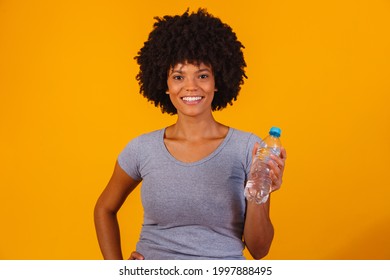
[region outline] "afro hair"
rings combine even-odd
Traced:
[[[154,27],[144,45],[140,50],[135,58],[140,67],[139,72],[136,77],[140,87],[140,93],[156,106],[161,108],[162,112],[173,115],[178,112],[171,102],[169,95],[165,94],[167,90],[167,83],[168,71],[178,63],[190,63],[197,64],[204,63],[212,68],[218,93],[212,101],[212,111],[221,110],[236,100],[242,85],[246,77],[244,69],[246,65],[242,51],[244,47],[237,39],[236,35],[230,26],[224,23],[218,18],[211,15],[204,8],[190,14],[188,10],[182,15],[155,17],[156,21],[153,26]]]

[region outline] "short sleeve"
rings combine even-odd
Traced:
[[[138,157],[140,146],[140,142],[139,138],[135,138],[129,142],[119,155],[118,158],[118,163],[123,170],[131,177],[135,180],[139,181],[143,180],[142,179],[139,169],[140,164],[139,161],[139,155]]]

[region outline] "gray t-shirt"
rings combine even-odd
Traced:
[[[144,220],[140,237],[136,250],[144,255],[146,259],[244,259],[242,252],[244,248],[242,238],[245,216],[246,201],[244,195],[244,186],[249,173],[252,155],[252,150],[255,142],[260,142],[259,138],[253,134],[230,128],[228,134],[216,150],[206,157],[196,162],[186,163],[177,160],[169,153],[164,144],[164,137],[165,129],[158,130],[138,137],[129,142],[118,158],[118,163],[125,172],[135,180],[142,180],[141,197],[144,210]]]

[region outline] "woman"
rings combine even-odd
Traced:
[[[130,193],[142,182],[141,196],[144,209],[144,222],[136,250],[131,254],[130,259],[244,259],[243,250],[246,245],[254,259],[261,259],[268,253],[274,233],[269,215],[270,201],[260,205],[246,201],[243,193],[254,153],[260,140],[257,136],[225,126],[214,119],[212,111],[222,109],[236,99],[245,78],[245,62],[241,51],[243,47],[230,27],[200,8],[196,13],[186,12],[180,16],[158,18],[150,35],[136,58],[140,68],[137,78],[143,95],[166,113],[177,114],[177,122],[166,128],[142,135],[132,140],[119,155],[112,177],[98,200],[95,209],[95,224],[100,247],[105,259],[123,259],[121,248],[119,228],[116,214]],[[283,148],[280,158],[274,157],[274,163],[270,164],[273,191],[280,189],[286,156]]]

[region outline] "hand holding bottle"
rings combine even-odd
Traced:
[[[270,170],[270,175],[272,182],[270,193],[279,189],[280,189],[283,179],[283,174],[285,165],[286,155],[286,151],[284,147],[281,147],[281,151],[280,156],[271,155],[271,159],[273,159],[269,162]]]
[[[260,143],[256,143],[252,155],[253,159],[250,174],[245,189],[245,195],[248,201],[253,201],[258,204],[265,203],[268,199],[270,193],[280,188],[282,181],[286,157],[286,151],[281,145],[280,139],[281,129],[274,127],[270,129],[270,134]]]

